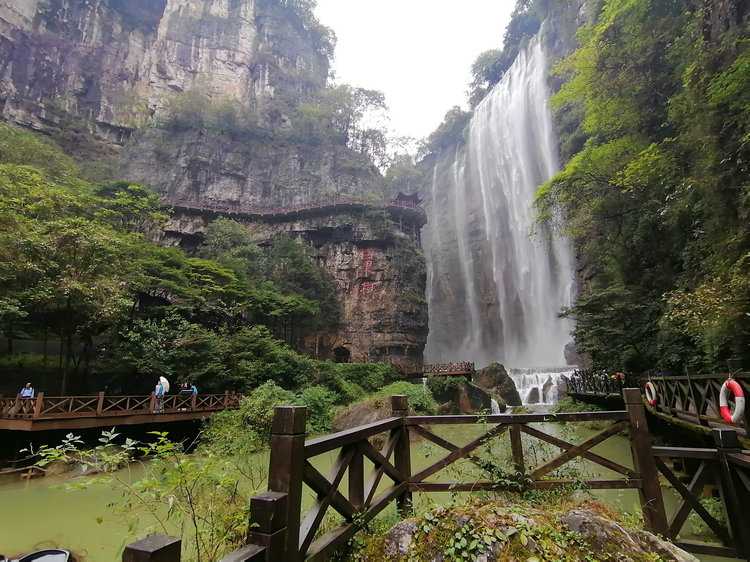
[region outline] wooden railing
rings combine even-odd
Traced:
[[[648,379],[654,387],[658,398],[655,408],[659,411],[671,416],[689,420],[706,427],[716,423],[727,423],[722,419],[719,402],[719,397],[722,385],[730,376],[741,386],[746,397],[750,395],[750,372],[741,372],[739,364],[734,360],[729,360],[729,373],[699,374],[693,367],[687,367],[685,375],[678,375],[650,376]],[[750,428],[750,409],[746,408],[742,419],[736,424],[746,431]],[[734,404],[732,398],[729,404]]]
[[[424,365],[422,369],[422,374],[429,376],[431,375],[462,374],[473,374],[475,371],[475,364],[472,362],[453,362],[451,363]]]
[[[361,527],[394,501],[403,516],[409,516],[413,492],[549,489],[571,486],[571,480],[550,477],[554,471],[575,458],[583,458],[619,474],[621,478],[596,478],[582,482],[591,489],[638,489],[645,526],[652,531],[676,540],[689,513],[694,510],[716,534],[723,546],[678,540],[679,545],[695,552],[750,558],[750,517],[742,509],[750,498],[750,453],[739,449],[734,430],[715,430],[716,449],[690,449],[652,446],[639,389],[624,389],[625,411],[576,413],[473,416],[408,416],[406,396],[392,396],[393,417],[339,433],[305,441],[305,407],[277,406],[273,422],[268,491],[252,498],[248,546],[225,558],[223,562],[324,560],[347,543]],[[507,434],[514,466],[519,477],[461,482],[430,478],[460,459],[468,459],[487,469],[475,451],[490,440]],[[539,422],[583,422],[587,421],[611,422],[603,430],[575,445],[530,425]],[[629,430],[632,468],[596,454],[590,449],[625,429]],[[412,471],[409,436],[418,435],[446,450],[446,455],[416,473]],[[484,433],[461,447],[435,434],[431,428],[437,425],[486,423]],[[714,519],[699,502],[702,487],[711,480],[719,485],[729,524]],[[531,467],[524,453],[523,434],[560,448],[561,453]],[[699,467],[687,487],[662,458],[695,458],[713,464]],[[658,476],[659,470],[684,499],[671,519],[667,518]],[[335,450],[339,453],[327,477],[320,473],[310,460]],[[323,518],[333,510],[344,520],[341,525],[319,536]],[[311,489],[316,498],[312,507],[302,514],[303,488]],[[384,434],[385,444],[379,449],[370,443],[372,436]],[[179,557],[157,558],[165,562],[179,561]],[[365,470],[365,458],[372,465],[368,475]],[[157,560],[156,556],[137,560]],[[164,538],[164,545],[175,546]],[[346,475],[348,484],[341,486]]]
[[[573,394],[580,393],[586,394],[586,393],[603,395],[620,394],[623,388],[628,387],[638,387],[638,380],[631,375],[626,376],[622,374],[618,373],[614,375],[599,371],[587,370],[577,370],[570,376],[569,383],[568,392]]]
[[[103,391],[95,396],[76,396],[48,397],[41,391],[36,397],[24,398],[18,395],[14,398],[0,398],[0,418],[11,419],[46,419],[123,416],[159,412],[214,411],[238,408],[243,395],[232,393],[199,395],[188,393],[165,395],[160,404],[155,394],[123,396],[106,395]]]

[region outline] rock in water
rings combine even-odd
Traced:
[[[508,374],[504,366],[498,363],[493,363],[488,366],[477,371],[473,378],[474,384],[483,388],[489,389],[503,398],[508,406],[520,406],[522,401],[514,382]]]

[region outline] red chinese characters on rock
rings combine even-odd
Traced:
[[[362,277],[369,277],[372,273],[371,269],[373,262],[373,250],[368,248],[362,250]]]
[[[372,270],[374,250],[370,248],[362,249],[361,273],[361,277],[366,279],[372,275]],[[367,280],[363,280],[360,286],[360,293],[372,293],[374,289],[374,282]]]

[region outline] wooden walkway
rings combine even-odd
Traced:
[[[160,406],[154,394],[137,396],[114,396],[103,393],[93,396],[46,397],[43,392],[32,398],[0,398],[0,430],[38,431],[62,429],[67,430],[192,420],[206,417],[214,412],[238,408],[243,395],[233,393],[198,395],[190,393],[181,393],[165,396]]]
[[[582,398],[591,397],[622,398],[623,387],[629,385],[637,385],[642,389],[647,382],[651,384],[656,397],[655,403],[648,406],[649,411],[667,421],[678,422],[683,426],[688,425],[695,431],[709,435],[713,428],[723,427],[735,429],[743,445],[750,446],[748,437],[750,425],[750,408],[744,410],[744,416],[735,424],[726,421],[722,418],[719,398],[722,384],[731,377],[740,385],[746,397],[750,395],[750,372],[742,372],[738,364],[732,362],[727,373],[698,374],[694,368],[688,367],[684,375],[660,375],[648,374],[635,379],[627,378],[623,381],[607,377],[603,379],[598,373],[587,371],[578,371],[570,380],[568,394],[574,397]],[[729,399],[730,407],[734,409],[734,396]]]
[[[449,363],[424,365],[421,372],[411,376],[413,377],[438,376],[472,376],[475,372],[475,364],[471,362],[455,362],[453,363]]]

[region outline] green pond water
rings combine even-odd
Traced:
[[[115,512],[122,499],[122,493],[111,485],[95,483],[83,489],[69,490],[55,488],[63,484],[79,481],[83,478],[66,475],[0,484],[0,511],[3,515],[0,527],[0,553],[9,557],[38,550],[57,547],[71,550],[87,562],[119,561],[123,546],[137,539],[137,530],[129,529],[126,514]],[[590,493],[597,499],[619,510],[631,513],[639,512],[638,490],[598,490]],[[626,466],[632,466],[628,440],[619,434],[594,447],[593,451]],[[422,442],[414,442],[412,446],[412,471],[416,473],[447,454],[442,448]],[[482,426],[433,426],[434,431],[460,447],[479,434]],[[580,442],[595,431],[569,425],[535,424],[538,428],[572,442]],[[482,478],[470,461],[462,461],[450,472],[438,472],[431,480],[469,481]],[[416,511],[435,503],[444,504],[463,499],[466,495],[446,493],[427,494],[417,493],[414,498]],[[579,461],[572,467],[583,477],[620,478],[617,474],[587,461]],[[553,447],[546,451],[537,447],[538,441],[524,436],[525,451],[531,465],[534,457],[559,451]],[[335,459],[336,452],[317,456],[311,461],[322,474],[327,474]],[[508,457],[506,436],[489,450],[480,448],[480,453]],[[678,500],[670,490],[665,490],[665,499],[669,510]],[[143,470],[138,464],[129,468],[131,478],[138,478]],[[307,493],[304,502],[309,505],[313,500],[312,493]],[[257,462],[267,465],[267,456],[260,455]],[[390,481],[385,476],[380,488],[387,486]],[[340,490],[346,490],[346,479],[340,485]],[[701,560],[722,560],[702,556]],[[143,521],[141,529],[153,521]],[[392,507],[384,512],[395,512]]]

